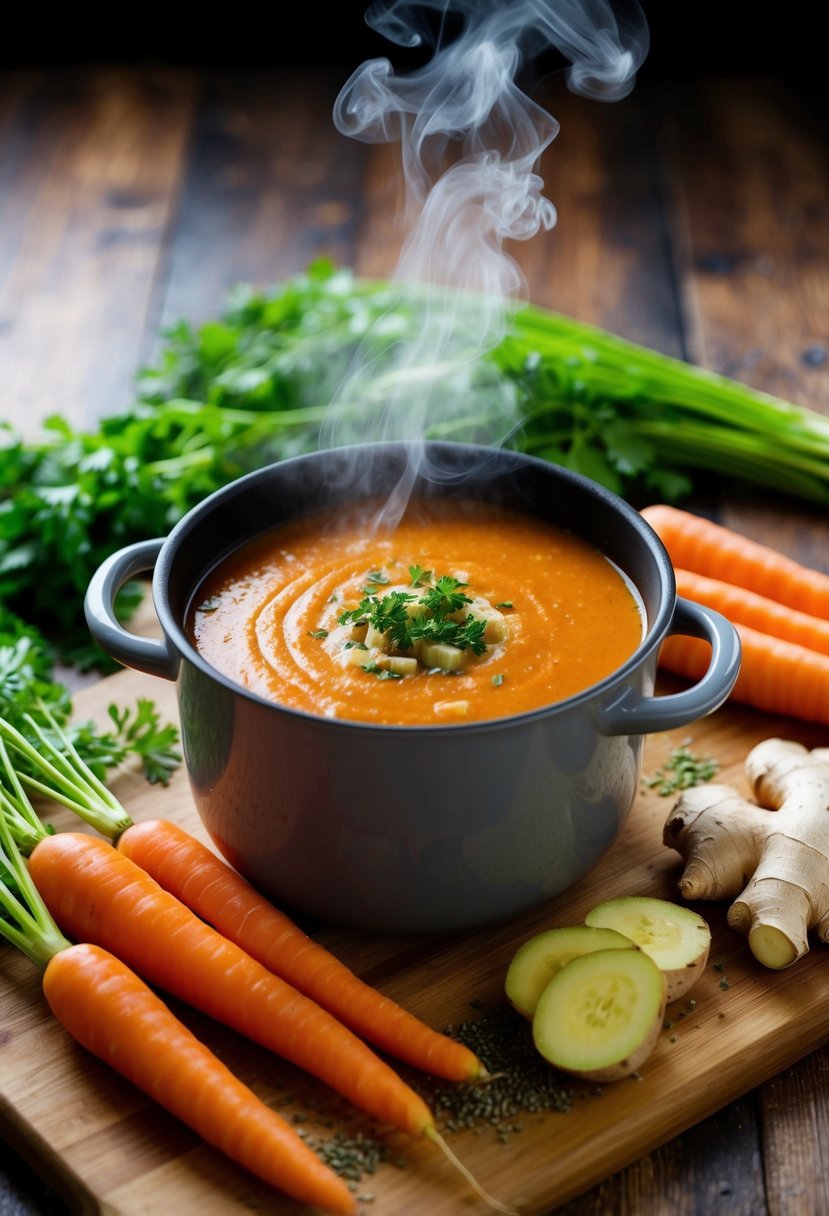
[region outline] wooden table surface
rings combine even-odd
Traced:
[[[365,275],[390,273],[401,241],[399,149],[356,144],[335,132],[330,111],[352,64],[288,67],[97,61],[81,68],[52,64],[10,65],[0,77],[0,377],[3,418],[29,428],[53,410],[88,425],[129,403],[135,369],[153,358],[162,328],[182,316],[196,322],[217,314],[229,289],[241,281],[268,286],[323,253]],[[631,97],[610,106],[578,99],[552,74],[538,92],[562,129],[541,163],[546,192],[558,210],[557,228],[516,249],[532,300],[829,413],[829,169],[825,99],[806,73],[705,70],[643,73]],[[606,1213],[677,1216],[815,1214],[829,1211],[825,1155],[829,1131],[829,1056],[824,1049],[560,1210],[570,1216]],[[712,480],[701,482],[696,505],[720,519],[829,571],[829,524],[821,511]],[[0,1150],[0,1215],[41,1216],[66,1210],[14,1152]]]

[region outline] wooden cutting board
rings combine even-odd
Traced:
[[[583,1086],[570,1111],[521,1116],[521,1131],[501,1138],[491,1125],[447,1133],[452,1148],[491,1193],[530,1216],[549,1212],[808,1054],[829,1038],[825,1013],[829,999],[829,952],[819,946],[787,972],[768,972],[753,960],[744,941],[727,930],[723,906],[699,905],[715,936],[709,965],[694,991],[695,1007],[681,1001],[667,1013],[672,1022],[639,1077],[607,1086],[598,1094]],[[34,966],[10,947],[0,946],[0,1118],[3,1134],[81,1211],[129,1216],[176,1211],[225,1216],[256,1210],[290,1215],[301,1209],[246,1174],[72,1042],[47,1011]],[[679,857],[661,844],[661,830],[673,799],[641,793],[611,854],[573,890],[530,915],[463,936],[388,937],[324,927],[315,934],[362,976],[437,1028],[456,1023],[502,1002],[504,972],[519,943],[546,926],[577,923],[598,900],[630,893],[672,897]],[[199,1015],[175,1005],[176,1011],[258,1093],[312,1135],[379,1133],[333,1098],[317,1082]],[[366,1216],[457,1216],[486,1209],[434,1147],[379,1130],[393,1157],[358,1184]],[[829,743],[826,731],[729,706],[691,728],[653,736],[647,741],[644,774],[652,774],[678,744],[690,739],[694,752],[720,760],[720,779],[746,788],[741,767],[746,753],[760,739],[774,735],[797,739],[810,747]],[[112,783],[134,820],[167,815],[206,840],[192,803],[185,773],[179,770],[168,788],[151,787],[131,769]],[[75,698],[76,715],[104,720],[109,703],[131,704],[137,696],[151,696],[170,719],[176,716],[174,688],[164,682],[126,671],[81,691]],[[78,825],[62,812],[53,819],[57,827]]]

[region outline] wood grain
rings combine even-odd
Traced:
[[[816,949],[789,972],[770,973],[754,962],[743,940],[728,931],[721,906],[705,907],[714,935],[711,963],[695,990],[695,1008],[668,1010],[673,1023],[638,1079],[604,1087],[602,1094],[577,1101],[572,1112],[525,1117],[523,1132],[501,1145],[494,1134],[452,1133],[451,1145],[491,1191],[529,1216],[551,1211],[696,1124],[824,1043],[829,980],[824,950]],[[257,1203],[286,1214],[296,1209],[205,1147],[125,1083],[76,1047],[52,1020],[40,996],[38,977],[29,963],[8,947],[0,952],[0,1118],[15,1142],[25,1141],[54,1183],[82,1209],[134,1216],[154,1208],[233,1215]],[[315,933],[359,973],[432,1024],[441,1027],[503,1001],[503,979],[511,954],[527,936],[550,924],[578,922],[591,905],[610,894],[643,893],[671,897],[679,860],[660,843],[668,802],[652,793],[640,795],[619,840],[601,864],[570,893],[514,920],[465,935],[387,936],[320,926]],[[432,1148],[395,1135],[391,1137],[408,1168],[383,1165],[371,1180],[372,1212],[455,1216],[474,1208],[465,1185]],[[649,738],[644,769],[651,772],[689,732],[696,750],[722,760],[722,777],[744,786],[740,765],[749,746],[771,733],[784,733],[813,746],[819,731],[728,707],[688,730]],[[351,1129],[372,1127],[329,1097],[318,1083],[201,1017],[175,1008],[265,1100],[281,1106],[288,1089],[296,1104],[310,1098]],[[204,837],[181,770],[166,790],[150,787],[132,770],[121,774],[114,787],[135,819],[165,814]],[[172,685],[124,672],[77,694],[76,713],[101,719],[110,701],[126,703],[139,695],[153,695],[167,715],[176,713]],[[628,1194],[636,1195],[637,1172],[627,1173]],[[59,827],[72,822],[62,812],[54,820]],[[715,1184],[709,1176],[698,1184],[708,1191]]]
[[[193,103],[193,82],[188,74],[96,68],[86,71],[22,74],[5,100],[10,112],[0,130],[0,343],[0,370],[6,402],[13,402],[12,419],[31,432],[44,417],[58,411],[78,425],[91,425],[104,414],[119,412],[131,398],[133,377],[141,361],[144,325],[180,183],[183,151]]]

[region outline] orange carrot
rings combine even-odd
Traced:
[[[313,940],[206,846],[171,821],[149,820],[131,826],[118,839],[117,848],[148,873],[166,890],[274,973],[317,1002],[363,1038],[405,1062],[448,1080],[466,1082],[486,1074],[482,1064],[468,1047],[436,1031],[361,980],[327,950]]]
[[[86,834],[62,832],[41,839],[28,860],[32,877],[57,925],[70,937],[98,944],[125,962],[143,978],[313,1074],[369,1114],[418,1136],[434,1133],[434,1117],[425,1102],[363,1042],[325,1010],[272,973],[200,919],[131,860],[104,841]]]
[[[829,657],[782,639],[773,637],[741,624],[735,624],[742,646],[742,659],[740,673],[730,696],[734,700],[765,711],[829,725]],[[659,661],[662,668],[684,677],[699,681],[707,668],[710,660],[710,648],[707,643],[698,639],[675,635],[667,639],[661,648]]]
[[[677,591],[681,596],[719,611],[735,624],[745,625],[769,635],[789,641],[819,653],[829,655],[829,621],[801,612],[741,587],[689,571],[675,568]]]
[[[691,513],[662,504],[645,507],[640,514],[659,535],[674,566],[743,587],[756,593],[810,615],[829,620],[829,575],[801,564],[777,550],[752,540],[737,532]]]
[[[112,954],[90,943],[72,944],[59,930],[33,880],[5,815],[16,807],[10,793],[26,799],[4,744],[0,739],[0,771],[4,779],[0,801],[0,935],[27,956],[42,973],[42,991],[56,1018],[77,1042],[100,1058],[223,1152],[290,1196],[341,1216],[355,1212],[355,1204],[347,1186],[303,1142],[296,1132],[226,1068],[179,1020],[152,990]],[[33,823],[37,818],[28,803]]]
[[[55,1016],[77,1042],[117,1071],[196,1131],[205,1140],[267,1182],[301,1202],[344,1216],[356,1212],[355,1200],[345,1183],[305,1144],[293,1129],[236,1077],[173,1014],[157,995],[119,960],[97,946],[78,943],[54,955],[43,974],[43,991]]]
[[[110,843],[87,834],[62,832],[40,838],[29,858],[29,872],[50,914],[65,933],[105,948],[147,980],[320,1078],[357,1106],[378,1119],[433,1142],[493,1210],[515,1216],[514,1210],[488,1194],[446,1144],[425,1101],[361,1040],[325,1010],[274,974],[207,924]]]

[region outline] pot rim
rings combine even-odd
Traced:
[[[472,457],[511,460],[517,468],[535,467],[544,475],[578,487],[624,518],[649,549],[659,576],[661,599],[652,623],[646,626],[643,639],[628,659],[602,680],[567,698],[520,713],[469,722],[403,724],[370,722],[325,716],[279,703],[242,686],[206,661],[192,643],[170,607],[167,591],[176,553],[202,519],[229,501],[250,491],[251,486],[279,475],[286,467],[297,468],[301,463],[325,461],[346,448],[320,449],[266,465],[241,476],[207,496],[176,523],[163,542],[153,574],[152,589],[154,608],[165,636],[172,641],[180,656],[204,675],[239,696],[276,714],[319,724],[319,729],[409,735],[455,735],[523,727],[536,721],[566,713],[604,695],[645,662],[666,637],[676,606],[676,582],[673,567],[662,540],[637,510],[617,494],[584,475],[536,457],[506,449],[494,449],[480,445],[427,440],[415,442],[437,449],[462,451]],[[414,447],[410,441],[380,441],[352,445],[355,452],[377,453]],[[238,549],[277,525],[269,525],[239,540]],[[627,576],[638,592],[635,580]]]

